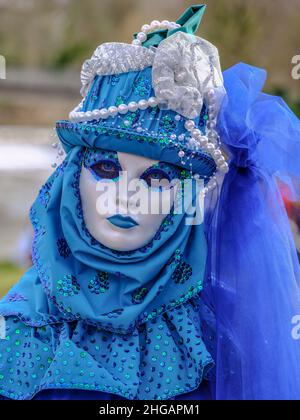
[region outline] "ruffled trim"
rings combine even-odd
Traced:
[[[33,329],[20,323],[17,319],[7,318],[7,340],[0,340],[0,394],[5,397],[17,400],[31,399],[41,391],[49,389],[73,389],[106,392],[132,400],[167,399],[191,392],[199,387],[205,374],[213,365],[213,361],[203,342],[200,324],[199,306],[192,301],[145,324],[128,336],[121,336],[92,327],[83,322],[68,323],[44,328]]]

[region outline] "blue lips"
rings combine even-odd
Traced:
[[[120,228],[127,229],[129,229],[138,225],[138,223],[131,218],[131,217],[119,215],[115,215],[115,216],[108,218],[107,220],[114,225]]]

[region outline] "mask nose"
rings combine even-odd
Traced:
[[[116,201],[117,211],[124,214],[124,213],[128,213],[130,209],[130,202],[131,198],[135,193],[135,191],[129,191],[129,183],[135,179],[133,175],[131,176],[130,172],[126,171],[123,171],[120,177],[119,181],[117,185],[116,196]]]

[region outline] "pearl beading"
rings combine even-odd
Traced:
[[[136,40],[135,38],[132,42],[132,46],[133,45],[141,46],[147,39],[147,35],[152,32],[154,31],[161,30],[167,30],[177,29],[181,27],[181,25],[176,23],[177,22],[171,22],[167,20],[165,20],[161,22],[157,20],[153,20],[150,25],[146,24],[142,26],[141,30],[137,35]]]
[[[209,120],[207,126],[206,135],[203,135],[201,131],[197,128],[193,120],[187,120],[185,124],[185,128],[191,135],[189,142],[190,148],[196,151],[203,150],[213,157],[219,171],[225,174],[228,172],[229,168],[224,155],[219,146],[220,142],[219,136],[216,130],[216,122],[217,114],[215,104],[215,92],[212,90],[208,93],[209,103],[208,111],[209,115]],[[70,113],[70,119],[74,122],[83,122],[97,120],[105,120],[110,117],[115,118],[118,114],[125,115],[129,112],[136,112],[138,109],[145,110],[150,107],[155,107],[159,105],[159,101],[154,97],[152,97],[147,100],[141,100],[138,102],[130,102],[128,105],[124,104],[118,106],[113,106],[99,110],[83,112],[77,110],[81,108],[82,104]],[[217,184],[217,179],[214,175],[203,192],[207,193],[215,188]],[[178,154],[181,159],[184,159],[185,155],[185,151],[180,151]],[[176,136],[174,136],[175,141]]]
[[[122,104],[118,106],[112,106],[108,108],[103,108],[100,110],[96,110],[84,112],[80,111],[82,104],[81,104],[71,112],[69,116],[71,121],[76,122],[83,122],[104,119],[104,120],[110,117],[114,118],[119,114],[124,115],[130,112],[135,112],[139,109],[140,110],[145,110],[150,107],[154,108],[159,105],[158,98],[152,97],[147,100],[141,100],[138,102],[130,102],[127,106],[126,104]]]

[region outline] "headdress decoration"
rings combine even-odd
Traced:
[[[83,101],[70,114],[70,120],[76,123],[113,119],[118,115],[125,116],[129,113],[158,107],[163,110],[169,110],[177,114],[177,118],[185,119],[184,128],[188,134],[188,149],[195,154],[200,150],[210,155],[214,160],[218,169],[224,173],[228,173],[228,165],[220,144],[220,140],[216,127],[218,113],[226,92],[224,88],[220,62],[217,48],[207,41],[192,34],[198,27],[205,9],[205,6],[194,6],[182,15],[177,22],[161,21],[154,21],[149,25],[144,25],[131,44],[117,43],[108,43],[98,46],[91,59],[86,61],[82,68],[81,77]],[[96,76],[120,75],[129,72],[141,71],[149,67],[152,69],[152,83],[155,96],[128,103],[84,111],[84,102]],[[208,111],[208,119],[204,133],[197,127],[195,119],[199,117],[205,105]],[[206,192],[216,187],[216,179],[214,175],[206,187]],[[179,157],[184,158],[186,154],[184,150],[178,150]],[[170,138],[170,143],[176,143],[178,137],[173,133],[174,139]],[[156,38],[156,34],[160,34],[160,43]]]

